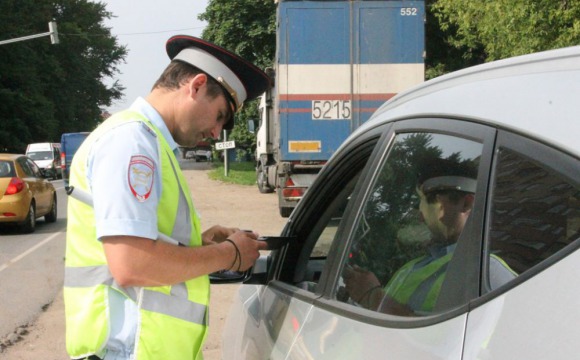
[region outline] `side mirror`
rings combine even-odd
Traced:
[[[253,267],[243,272],[231,271],[225,270],[209,274],[210,283],[213,284],[250,283],[248,284],[266,284],[268,269],[268,265],[270,261],[270,255],[261,255],[256,262]]]
[[[238,283],[243,282],[247,280],[251,277],[252,273],[252,269],[251,268],[245,272],[241,272],[225,270],[220,271],[209,274],[210,282],[212,284],[223,284]]]

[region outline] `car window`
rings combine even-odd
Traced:
[[[342,152],[340,156],[331,161],[301,201],[301,207],[294,212],[289,232],[298,240],[292,242],[284,254],[284,260],[278,279],[309,291],[316,292],[323,272],[326,266],[327,256],[340,234],[341,226],[348,217],[343,216],[367,162],[376,146],[382,133],[381,129],[375,129],[349,145],[347,150]]]
[[[305,272],[297,271],[295,277],[295,281],[299,283],[299,287],[314,292],[319,281],[325,264],[326,258],[333,243],[337,237],[340,224],[343,219],[344,212],[351,197],[354,188],[359,178],[361,169],[338,191],[332,194],[333,198],[326,209],[321,213],[317,223],[313,229],[311,242],[314,246],[311,251],[307,246],[303,250],[302,255],[304,259],[308,258],[308,265],[304,268]]]
[[[580,236],[580,187],[578,183],[578,161],[574,159],[565,160],[569,157],[561,153],[556,155],[556,161],[550,158],[538,160],[540,154],[547,148],[535,146],[533,157],[502,145],[497,151],[494,182],[490,213],[488,245],[487,249],[491,255],[488,259],[487,285],[493,290],[507,281],[498,282],[489,271],[494,265],[494,257],[499,257],[517,274],[522,274],[551,257]],[[572,177],[563,171],[568,168],[577,172]]]
[[[24,158],[20,158],[19,161],[23,170],[28,177],[32,177],[41,178],[42,176],[39,168],[38,167],[32,160]]]
[[[53,157],[53,153],[50,151],[37,151],[35,152],[27,152],[29,153],[25,154],[33,160],[51,160]]]
[[[20,158],[18,158],[17,161],[19,164],[26,177],[34,177],[34,173],[33,168],[32,169],[26,159],[27,158],[22,157]]]
[[[353,240],[347,254],[335,292],[338,300],[375,311],[403,316],[421,316],[445,309],[437,304],[448,266],[454,254],[458,239],[465,241],[460,237],[474,205],[480,158],[483,150],[482,143],[455,136],[433,133],[415,132],[396,135],[392,146],[365,197],[361,214],[357,220]]]
[[[14,177],[15,173],[12,161],[8,161],[0,160],[0,177],[3,178]]]

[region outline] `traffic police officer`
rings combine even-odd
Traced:
[[[92,206],[76,199],[69,199],[64,291],[67,333],[66,337],[68,354],[75,359],[203,359],[201,348],[207,332],[209,283],[207,274],[224,269],[245,270],[252,266],[265,244],[256,240],[255,234],[221,226],[214,226],[202,233],[199,220],[191,199],[190,191],[177,162],[178,145],[191,146],[206,137],[217,138],[222,129],[232,129],[233,114],[240,109],[244,101],[254,99],[269,87],[269,79],[264,72],[227,50],[195,37],[179,35],[169,39],[165,47],[171,61],[146,98],[138,98],[130,108],[109,118],[87,138],[75,156],[71,167],[70,186],[93,197]],[[168,237],[173,239],[179,244],[156,240]]]

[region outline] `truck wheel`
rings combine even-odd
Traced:
[[[293,208],[289,207],[280,207],[279,209],[281,217],[288,218],[291,214],[293,210]]]
[[[257,169],[256,172],[257,182],[260,193],[269,193],[273,192],[273,188],[270,187],[267,183],[267,179],[266,174],[264,171],[262,164],[259,164]]]

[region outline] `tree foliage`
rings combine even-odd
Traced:
[[[108,88],[101,82],[107,77],[114,76],[118,71],[117,66],[125,57],[127,49],[119,44],[102,22],[113,15],[105,10],[104,3],[95,3],[84,0],[1,0],[0,5],[0,40],[9,40],[48,32],[48,21],[57,21],[60,43],[52,45],[48,36],[0,45],[0,151],[24,152],[26,144],[34,142],[59,142],[61,133],[92,130],[101,119],[101,108],[109,105],[115,100],[120,98],[124,89],[117,83]]]
[[[208,23],[202,34],[202,38],[215,43],[233,52],[262,69],[272,66],[275,52],[276,4],[271,0],[239,0],[235,1],[223,0],[209,0],[205,13],[199,14],[199,19]],[[246,105],[236,116],[236,124],[228,140],[236,140],[237,158],[247,158],[255,150],[255,136],[248,131],[247,124],[248,119],[258,119],[258,113],[256,101]]]
[[[271,65],[275,54],[276,6],[274,0],[239,0],[235,1],[223,0],[209,0],[205,12],[199,15],[200,20],[207,21],[207,25],[202,34],[203,38],[219,45],[237,54],[248,61],[263,69]]]
[[[485,54],[485,62],[540,51],[580,44],[580,0],[494,0],[482,1],[460,0],[437,0],[434,4],[432,10],[439,21],[441,31],[455,30],[448,39],[448,44],[454,48],[483,49]]]
[[[451,23],[442,24],[443,21],[436,10],[437,8],[438,0],[425,0],[426,13],[425,42],[426,53],[425,64],[425,78],[430,79],[444,74],[453,71],[485,62],[485,56],[481,45],[468,46],[460,44],[450,45],[450,39],[454,37],[458,27]]]

